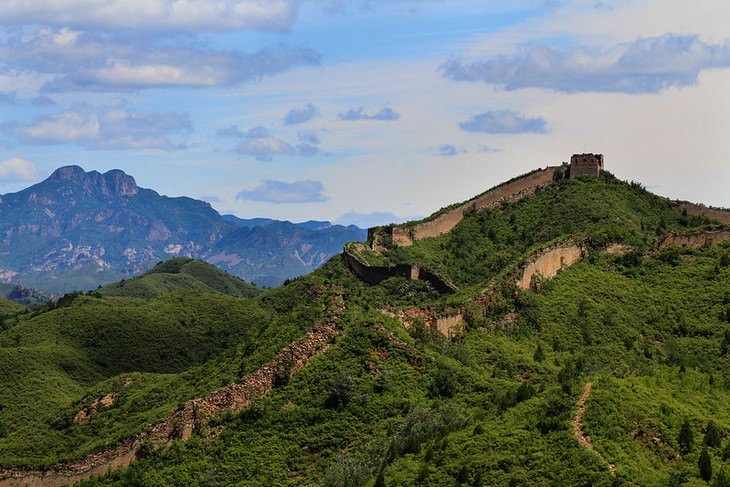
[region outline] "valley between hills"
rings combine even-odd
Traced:
[[[113,282],[43,304],[24,305],[0,299],[0,485],[296,485],[300,486],[605,485],[730,486],[730,211],[659,198],[635,182],[624,182],[602,169],[590,172],[563,165],[533,171],[419,221],[370,229],[312,271],[270,289],[260,288],[192,256],[177,256]],[[120,174],[83,174],[73,167],[53,176],[69,191],[87,187],[117,199],[145,192]],[[199,229],[203,238],[224,242],[223,224],[212,215]],[[144,238],[165,233],[157,224],[149,223]]]

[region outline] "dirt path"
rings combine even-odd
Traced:
[[[270,392],[281,377],[282,371],[291,376],[307,365],[311,360],[325,351],[338,334],[337,324],[344,310],[344,301],[340,295],[335,295],[325,308],[325,319],[310,329],[302,339],[293,342],[280,351],[275,358],[239,381],[214,391],[205,397],[188,401],[183,408],[172,413],[164,420],[151,426],[131,440],[117,445],[113,445],[73,462],[55,465],[46,471],[31,471],[14,468],[0,469],[0,487],[61,487],[129,466],[136,458],[142,447],[155,449],[179,440],[186,440],[196,433],[212,419],[226,412],[237,412],[247,407],[256,399]]]
[[[583,419],[587,406],[586,402],[592,391],[592,383],[588,382],[584,387],[583,393],[576,403],[577,407],[578,407],[575,418],[571,421],[574,434],[579,443],[585,448],[593,452],[601,458],[607,465],[612,476],[616,476],[616,466],[607,461],[603,455],[594,448],[591,438],[583,432]]]

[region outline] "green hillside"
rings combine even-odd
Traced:
[[[96,291],[103,296],[120,296],[146,298],[158,297],[168,292],[180,289],[187,289],[205,292],[216,292],[238,297],[252,297],[259,293],[261,289],[240,279],[220,270],[216,267],[196,259],[178,257],[160,263],[142,275],[105,286]]]
[[[195,399],[261,368],[283,348],[329,315],[324,304],[339,295],[345,304],[337,323],[339,338],[294,375],[277,371],[273,389],[239,413],[227,413],[197,426],[191,439],[144,452],[128,469],[87,481],[83,485],[302,485],[348,486],[413,485],[707,485],[707,458],[712,466],[711,485],[726,485],[730,476],[730,241],[700,248],[656,248],[654,239],[667,231],[686,232],[712,228],[712,222],[687,215],[640,187],[608,177],[559,181],[520,201],[471,213],[448,234],[367,256],[384,263],[420,263],[457,283],[460,292],[442,296],[426,282],[393,277],[371,286],[354,275],[343,256],[336,256],[316,272],[250,298],[224,295],[226,279],[210,276],[193,261],[172,260],[139,278],[66,300],[42,312],[19,314],[0,335],[0,433],[0,464],[38,468],[73,459],[131,437]],[[533,290],[521,291],[506,277],[531,251],[568,236],[585,240],[587,256]],[[466,329],[450,341],[418,317],[410,320],[408,329],[395,316],[405,308],[429,312],[461,312]],[[625,243],[622,254],[605,253],[608,243]],[[190,277],[203,281],[210,290],[188,285]],[[90,411],[86,421],[73,421],[81,410]],[[103,397],[113,398],[108,406],[93,406]],[[112,296],[110,291],[130,290],[128,296]]]

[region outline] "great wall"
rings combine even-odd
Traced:
[[[164,420],[151,426],[134,438],[91,454],[77,461],[56,465],[45,471],[33,471],[16,468],[0,468],[0,486],[17,487],[58,487],[68,485],[129,466],[138,456],[143,449],[154,449],[168,445],[174,441],[187,439],[199,431],[211,420],[226,412],[236,412],[246,408],[256,399],[271,391],[282,372],[290,376],[302,369],[314,358],[325,351],[339,333],[338,322],[346,306],[341,294],[335,294],[326,307],[324,320],[310,329],[303,338],[288,345],[277,354],[275,358],[241,380],[214,391],[205,397],[188,401],[181,409],[172,413]]]
[[[280,351],[275,358],[241,380],[212,392],[208,396],[188,401],[183,407],[128,441],[113,445],[73,462],[58,464],[45,471],[32,471],[15,468],[0,468],[0,486],[56,487],[68,485],[129,466],[144,449],[155,449],[190,437],[199,432],[212,419],[226,412],[239,412],[275,387],[278,374],[284,369],[291,376],[308,364],[312,359],[325,351],[338,334],[337,323],[344,309],[344,300],[337,294],[327,306],[327,318],[308,331],[305,337],[292,343]],[[471,211],[494,207],[526,197],[565,174],[571,177],[600,174],[603,169],[603,155],[582,154],[571,157],[571,166],[548,166],[498,186],[425,222],[369,229],[368,239],[371,249],[377,251],[383,237],[390,237],[395,246],[410,246],[416,240],[440,235],[451,230]],[[523,263],[500,280],[491,284],[473,302],[484,309],[502,286],[513,285],[522,290],[533,288],[542,280],[551,278],[586,255],[585,243],[572,237],[531,252]],[[455,293],[459,289],[447,279],[416,264],[399,264],[391,266],[368,265],[364,260],[346,249],[343,254],[351,270],[365,282],[376,284],[389,277],[402,277],[425,280],[441,293]],[[464,305],[440,310],[429,308],[411,308],[385,313],[397,318],[407,327],[417,319],[449,339],[463,330],[466,311]],[[710,247],[730,239],[730,228],[714,228],[687,234],[669,233],[657,239],[654,247]],[[692,215],[702,216],[730,225],[730,211],[684,202],[674,202],[678,209]],[[574,422],[574,431],[582,445],[591,448],[590,440],[582,434],[581,421],[591,384],[586,384],[586,391],[579,401],[579,412]],[[608,253],[626,253],[631,249],[618,243],[603,249]],[[85,422],[88,412],[78,415],[79,422]]]
[[[604,169],[604,159],[602,154],[573,154],[569,165],[551,166],[536,170],[497,186],[463,203],[437,213],[425,221],[371,228],[368,232],[368,249],[363,243],[345,249],[343,253],[350,269],[365,282],[376,284],[390,277],[402,277],[427,280],[440,293],[455,293],[459,289],[446,278],[429,271],[418,264],[370,265],[360,256],[370,251],[378,255],[388,246],[411,246],[417,240],[438,236],[450,231],[469,213],[480,209],[496,207],[506,202],[513,202],[535,193],[539,189],[562,177],[599,176]],[[568,239],[534,252],[528,256],[524,264],[499,283],[491,283],[477,299],[483,306],[495,289],[511,281],[520,289],[525,290],[534,286],[537,280],[551,278],[560,270],[571,265],[586,255],[584,244],[574,239]],[[413,319],[421,320],[430,328],[439,331],[449,339],[463,328],[464,310],[454,314],[452,310],[438,312],[429,308],[412,308],[387,313],[398,318],[404,326],[409,326]],[[683,235],[667,234],[657,240],[655,247],[660,248],[667,246],[708,246],[730,238],[730,229],[725,228]],[[693,215],[702,216],[730,225],[730,211],[702,206],[686,202],[673,202],[677,209]],[[617,242],[602,250],[609,254],[625,254],[632,249]]]
[[[463,219],[465,214],[476,210],[498,206],[502,203],[516,201],[532,194],[539,188],[551,183],[563,166],[549,166],[544,169],[540,169],[491,189],[472,199],[440,214],[434,218],[420,223],[381,227],[386,237],[390,237],[394,245],[401,246],[407,246],[412,245],[414,240],[438,236],[448,232],[452,229]],[[369,229],[369,240],[376,246],[378,245],[379,230]]]
[[[537,281],[552,278],[561,270],[573,264],[587,254],[583,241],[575,238],[569,238],[555,243],[530,253],[523,264],[518,266],[503,278],[492,284],[478,297],[473,301],[482,309],[486,308],[495,292],[507,285],[514,284],[518,289],[525,290],[533,288]],[[430,307],[420,308],[409,308],[391,311],[385,310],[385,314],[399,319],[402,325],[410,328],[415,320],[419,320],[429,328],[437,331],[447,338],[452,338],[463,330],[467,307],[463,305],[457,308],[451,307],[439,310]]]
[[[677,234],[670,232],[659,238],[656,243],[656,247],[660,249],[668,247],[688,247],[695,248],[710,247],[730,239],[730,228],[724,227],[704,230],[685,234]]]

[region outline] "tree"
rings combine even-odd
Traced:
[[[678,442],[680,451],[685,454],[690,452],[692,450],[693,436],[693,432],[689,421],[686,417],[680,429],[678,438]]]
[[[540,343],[539,342],[535,353],[533,357],[533,359],[537,362],[541,362],[545,360],[545,354],[542,348]]]
[[[710,420],[707,426],[704,439],[704,444],[709,447],[719,447],[721,444],[721,433],[719,429],[714,422],[715,421]]]
[[[346,371],[340,371],[335,378],[331,385],[328,397],[325,402],[327,407],[339,410],[344,409],[354,396],[355,390],[355,384],[351,376]]]
[[[712,472],[711,459],[708,452],[707,447],[703,448],[703,449],[699,458],[698,465],[700,473],[701,478],[709,483],[712,477]]]

